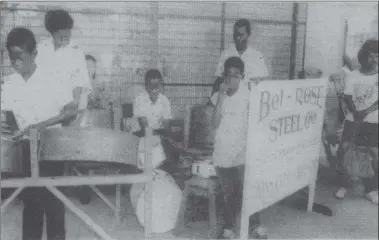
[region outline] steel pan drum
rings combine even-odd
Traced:
[[[86,110],[80,117],[80,119],[78,119],[80,126],[84,127],[99,128],[112,128],[112,119],[111,114],[112,116],[112,111],[108,110],[102,110],[94,109],[92,110]]]
[[[137,165],[137,154],[139,138],[129,133],[116,131],[104,128],[87,128],[66,127],[62,128],[53,128],[44,130],[40,135],[40,160],[73,162],[80,163],[123,164],[133,165]]]
[[[1,142],[1,163],[0,165],[1,169],[1,173],[7,173],[4,175],[17,175],[22,174],[22,164],[21,145],[18,143],[12,140],[12,135],[7,135],[3,133],[2,135]]]

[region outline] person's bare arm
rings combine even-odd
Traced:
[[[220,87],[220,90],[218,96],[217,102],[212,115],[212,124],[213,128],[217,129],[220,126],[222,114],[221,113],[223,104],[226,97],[227,85],[224,83],[222,83]]]
[[[31,125],[26,128],[20,133],[15,136],[15,138],[19,138],[28,133],[28,131],[32,128],[39,130],[39,131],[48,127],[58,124],[60,124],[68,119],[73,118],[74,118],[80,113],[84,111],[82,110],[78,110],[75,103],[71,102],[64,107],[60,114],[57,115],[46,120],[40,122],[36,124]]]
[[[217,77],[212,87],[211,97],[214,93],[215,93],[219,91],[220,89],[220,87],[223,82],[223,78],[221,77]]]
[[[378,110],[378,101],[376,101],[376,102],[372,104],[369,108],[366,109],[361,111],[357,111],[355,114],[355,118],[358,120],[363,120],[368,115],[373,112],[377,110]]]
[[[357,111],[352,98],[352,95],[344,95],[344,100],[346,104],[347,109],[354,115],[355,115]]]

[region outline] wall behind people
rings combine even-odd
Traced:
[[[232,42],[232,26],[237,18],[245,17],[251,20],[253,31],[250,38],[251,44],[262,52],[265,57],[272,76],[279,79],[288,79],[290,56],[293,3],[238,3],[200,2],[156,2],[156,9],[148,2],[121,2],[109,4],[97,2],[88,3],[74,2],[65,3],[59,2],[40,2],[17,4],[10,3],[2,9],[1,19],[2,27],[1,43],[5,40],[6,33],[13,27],[22,25],[30,28],[36,35],[38,41],[50,37],[44,27],[43,21],[46,10],[59,7],[68,10],[74,19],[75,23],[72,39],[87,53],[94,55],[99,62],[98,77],[106,82],[107,90],[116,100],[116,107],[127,101],[131,101],[137,93],[143,90],[143,76],[148,68],[157,67],[162,71],[167,85],[165,90],[172,104],[174,116],[179,117],[183,115],[184,106],[205,103],[209,97],[214,77],[215,68],[222,49]],[[301,69],[302,48],[305,24],[299,24],[298,29],[296,50],[297,70]],[[7,74],[12,70],[3,47],[1,69],[3,75]],[[298,21],[305,21],[304,3],[300,8]]]

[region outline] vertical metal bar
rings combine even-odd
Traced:
[[[345,20],[344,33],[344,39],[343,48],[344,46],[343,54],[346,55],[347,46],[348,30],[348,20]]]
[[[39,138],[39,134],[38,130],[34,129],[30,129],[30,148],[31,166],[31,176],[34,180],[35,179],[39,178],[39,151],[38,146]]]
[[[297,28],[298,8],[298,4],[296,1],[294,4],[293,2],[293,6],[292,25],[291,41],[290,58],[289,78],[290,79],[294,79],[296,64],[296,55],[297,35]]]
[[[224,2],[222,2],[221,17],[221,35],[220,52],[222,52],[225,48],[225,24],[226,18],[225,20],[226,10],[226,3]]]
[[[145,143],[145,153],[144,166],[145,174],[146,172],[149,176],[149,180],[146,182],[145,186],[144,199],[144,231],[145,234],[144,239],[148,239],[149,240],[151,238],[152,230],[152,222],[153,213],[152,215],[153,195],[153,183],[152,185],[153,177],[152,154],[152,145],[151,138],[153,135],[152,129],[148,126],[145,131],[145,135],[144,139]]]
[[[150,50],[152,58],[152,64],[154,68],[158,68],[159,54],[159,21],[159,2],[151,2],[151,13],[150,17],[151,23],[151,27],[150,32],[153,39],[152,42],[151,48]]]
[[[303,52],[302,61],[302,70],[304,73],[305,69],[305,60],[306,44],[307,30],[308,20],[307,22],[308,18],[308,3],[303,3],[306,4],[306,8],[305,12],[306,11],[305,21],[304,38]]]

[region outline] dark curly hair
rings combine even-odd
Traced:
[[[363,68],[367,67],[370,53],[378,53],[378,40],[370,39],[371,40],[366,40],[359,51],[358,54],[357,59],[358,57],[358,61],[362,68]]]
[[[246,28],[246,32],[247,32],[249,36],[251,32],[251,26],[249,20],[245,19],[238,19],[234,25],[234,29],[244,27]]]
[[[244,63],[242,59],[238,57],[231,57],[227,59],[224,64],[224,74],[226,73],[229,68],[233,67],[239,69],[242,74],[243,74],[245,69],[244,68]]]
[[[28,29],[22,27],[18,27],[13,29],[8,33],[6,43],[6,47],[9,52],[11,48],[15,46],[26,49],[29,53],[32,53],[36,48],[36,40],[33,33]]]
[[[163,79],[162,75],[158,69],[150,69],[150,70],[146,72],[145,77],[145,86],[148,86],[150,84],[151,80],[156,79],[160,79],[163,85]]]
[[[64,10],[49,10],[45,15],[45,27],[47,31],[51,34],[52,34],[60,30],[65,30],[69,29],[70,31],[73,27],[74,23],[74,21],[68,12]]]

